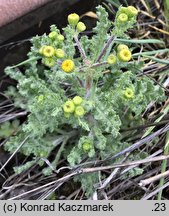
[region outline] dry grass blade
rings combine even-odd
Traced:
[[[5,163],[0,169],[0,172],[2,172],[2,171],[6,166],[9,162],[19,150],[25,143],[29,137],[28,135],[23,141],[17,148],[14,152]]]
[[[156,137],[163,133],[167,132],[169,129],[169,124],[167,125],[161,129],[146,137],[140,140],[131,146],[127,148],[122,151],[111,157],[111,160],[113,160],[120,156],[121,156],[129,152],[131,152],[137,148],[141,147],[143,144],[148,143]]]
[[[139,184],[141,187],[144,186],[149,185],[147,184],[155,183],[153,182],[157,181],[162,178],[169,176],[169,170],[165,172],[160,174],[147,179],[141,180]]]
[[[147,200],[156,195],[157,193],[166,188],[169,187],[169,182],[167,182],[167,183],[163,185],[163,186],[158,188],[144,197],[140,200]]]

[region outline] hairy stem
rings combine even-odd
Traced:
[[[105,62],[96,63],[91,66],[92,68],[95,67],[100,67],[105,65],[109,63],[107,61],[103,61]]]
[[[96,62],[100,62],[101,58],[105,55],[107,50],[115,38],[113,35],[108,39],[108,40],[104,47],[103,48],[101,52],[96,61]]]
[[[80,54],[83,59],[83,61],[87,60],[87,57],[85,52],[77,36],[74,36],[74,39],[79,50]]]
[[[9,67],[11,69],[24,65],[32,61],[40,59],[39,57],[34,57],[30,58],[20,63],[13,66]]]

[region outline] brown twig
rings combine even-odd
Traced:
[[[109,169],[124,167],[126,167],[136,165],[147,163],[158,161],[169,159],[169,155],[165,156],[166,155],[160,155],[162,156],[158,156],[153,158],[149,158],[141,160],[131,162],[127,163],[120,164],[116,164],[108,166],[95,167],[91,168],[83,168],[78,171],[81,173],[90,173],[99,171],[103,171]]]
[[[169,158],[169,154],[168,156],[165,156],[161,155],[163,156],[153,157],[155,158],[141,160],[128,163],[121,164],[117,164],[110,166],[99,167],[91,168],[79,168],[72,171],[66,175],[61,178],[54,181],[48,183],[44,185],[33,189],[24,193],[11,198],[8,200],[14,200],[22,197],[31,193],[36,192],[43,189],[47,187],[56,186],[56,184],[64,183],[65,182],[69,180],[73,177],[79,175],[83,173],[89,173],[101,171],[108,169],[111,169],[119,167],[124,167],[139,164],[152,162],[161,160],[168,159]]]
[[[157,175],[144,180],[141,180],[139,184],[139,186],[142,186],[140,187],[145,186],[154,182],[162,178],[169,176],[169,170],[165,172]]]
[[[0,169],[0,172],[4,169],[9,162],[13,157],[25,143],[29,137],[28,135],[21,143],[10,157]]]
[[[154,196],[159,192],[167,187],[169,187],[169,182],[167,182],[167,183],[162,186],[163,187],[158,188],[144,197],[140,200],[147,200],[153,196]]]

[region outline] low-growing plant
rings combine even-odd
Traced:
[[[17,119],[13,121],[12,122],[8,121],[5,122],[0,125],[0,139],[3,138],[7,138],[14,134],[16,134],[20,127],[19,125],[20,125],[19,119],[18,121]]]
[[[67,27],[63,28],[63,33],[54,25],[51,26],[51,31],[48,35],[36,36],[31,40],[32,44],[31,50],[28,54],[28,60],[15,66],[6,68],[5,73],[17,81],[17,90],[12,93],[7,91],[6,94],[12,97],[16,105],[23,109],[27,110],[28,114],[27,121],[22,125],[22,129],[5,144],[5,149],[13,153],[24,139],[25,141],[19,151],[26,156],[32,156],[33,160],[22,166],[14,169],[19,172],[29,167],[38,159],[39,166],[45,165],[43,158],[48,158],[53,149],[60,148],[51,164],[55,170],[60,157],[66,158],[70,166],[79,165],[82,161],[97,160],[103,159],[120,151],[130,144],[125,142],[121,130],[125,125],[130,125],[130,122],[137,122],[144,110],[151,101],[160,102],[164,100],[164,93],[162,88],[146,76],[137,76],[141,73],[144,62],[139,55],[132,56],[134,49],[133,44],[146,42],[161,43],[157,40],[131,40],[125,32],[135,24],[138,11],[133,6],[125,7],[120,7],[113,23],[108,19],[108,15],[103,7],[98,6],[97,11],[98,21],[96,26],[93,30],[93,36],[89,37],[84,34],[80,34],[86,29],[85,23],[79,21],[79,16],[71,13],[68,17],[68,23]],[[99,181],[101,176],[97,173],[79,175],[75,180],[80,181],[88,196],[93,192],[93,185]],[[51,167],[43,169],[44,175],[49,175],[52,171]],[[18,69],[22,66],[22,72]]]

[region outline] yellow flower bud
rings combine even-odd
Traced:
[[[129,47],[127,45],[123,44],[119,44],[117,47],[117,51],[119,52],[123,49],[129,49]]]
[[[73,103],[76,105],[80,105],[83,101],[83,99],[79,96],[75,96],[73,99]]]
[[[44,46],[42,52],[42,53],[44,56],[49,58],[50,57],[54,56],[55,52],[55,49],[51,46]]]
[[[108,64],[110,64],[111,65],[116,63],[117,62],[117,58],[114,54],[110,54],[107,59]]]
[[[38,103],[39,103],[43,102],[45,97],[43,96],[45,95],[39,95],[37,99]]]
[[[49,33],[48,37],[53,40],[55,40],[57,38],[58,34],[56,31],[53,31]]]
[[[133,6],[128,6],[127,9],[127,13],[129,17],[137,16],[138,14],[138,10]]]
[[[47,152],[43,151],[41,151],[39,156],[42,158],[46,158],[48,154]]]
[[[131,51],[127,49],[122,49],[118,54],[119,61],[120,60],[124,62],[127,62],[131,60],[132,56]]]
[[[55,60],[51,58],[44,58],[42,61],[42,63],[48,67],[53,67],[55,64]]]
[[[92,148],[92,143],[89,141],[87,141],[82,144],[82,149],[86,152],[90,151]]]
[[[67,73],[70,73],[74,70],[75,66],[74,62],[72,60],[68,59],[67,59],[63,61],[61,66],[63,71]]]
[[[117,17],[117,21],[121,23],[126,23],[128,21],[128,17],[127,14],[123,13],[122,13]]]
[[[60,34],[60,35],[57,36],[57,40],[60,42],[64,41],[64,36]]]
[[[68,23],[73,26],[76,26],[79,21],[80,18],[78,14],[74,13],[71,13],[73,14],[68,15]]]
[[[69,113],[64,112],[64,116],[65,118],[69,118],[71,114]]]
[[[57,58],[63,58],[65,55],[64,50],[60,49],[56,49],[56,52],[55,53]]]
[[[120,7],[119,12],[122,13],[128,14],[127,13],[128,10],[127,7]]]
[[[75,107],[74,103],[70,100],[66,102],[65,102],[63,106],[63,109],[65,113],[73,113],[75,109]]]
[[[82,32],[86,30],[86,25],[82,22],[78,22],[77,27],[76,28],[78,32]]]
[[[84,116],[85,112],[84,108],[81,106],[77,106],[75,109],[75,116],[80,117]]]
[[[127,99],[133,99],[134,97],[134,91],[130,88],[126,88],[126,90],[124,92],[124,97]]]

